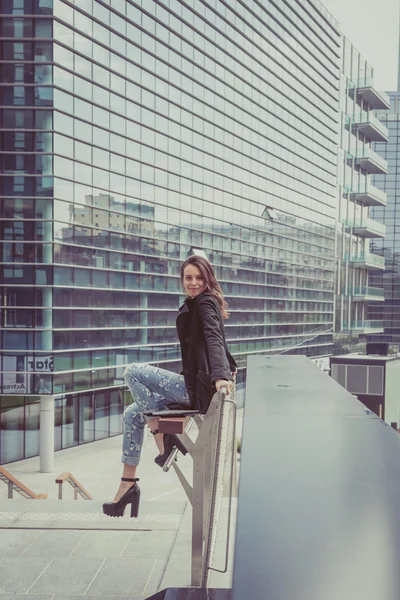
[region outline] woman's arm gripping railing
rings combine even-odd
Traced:
[[[8,487],[8,498],[12,500],[14,490],[25,498],[30,499],[46,499],[48,494],[36,494],[31,490],[23,484],[4,468],[0,466],[0,480],[4,482]]]
[[[72,474],[68,472],[64,472],[54,481],[59,485],[58,494],[58,499],[61,500],[63,496],[63,483],[67,482],[73,487],[74,491],[74,499],[77,500],[79,495],[86,500],[93,500],[92,496],[88,493],[85,489],[76,479]]]

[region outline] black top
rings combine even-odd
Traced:
[[[183,372],[192,407],[205,413],[215,390],[215,381],[220,379],[233,380],[232,373],[236,368],[236,363],[227,349],[224,325],[218,300],[208,292],[204,292],[193,298],[187,298],[179,310],[179,314],[177,318],[177,330],[181,348]]]

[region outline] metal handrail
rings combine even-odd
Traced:
[[[58,476],[55,481],[59,485],[58,492],[58,499],[62,501],[63,493],[63,483],[65,482],[69,483],[74,490],[74,499],[77,500],[79,495],[86,500],[93,500],[93,498],[77,480],[70,472],[65,472]]]
[[[2,467],[0,467],[0,480],[4,482],[8,487],[8,498],[12,500],[14,490],[18,493],[25,498],[30,499],[46,499],[48,495],[44,493],[36,494],[12,475],[9,471]]]
[[[212,558],[211,554],[214,541],[215,527],[215,516],[214,509],[216,502],[216,481],[220,475],[218,467],[215,471],[213,490],[211,504],[211,510],[209,531],[206,540],[205,565],[202,587],[207,587],[208,581],[209,571],[213,571],[221,573],[226,573],[228,569],[229,551],[232,505],[234,478],[234,466],[236,458],[235,447],[233,444],[230,471],[230,489],[228,507],[228,512],[227,535],[225,550],[225,562],[223,570],[211,566],[211,562]],[[232,437],[234,443],[236,440],[236,424],[237,406],[235,401],[224,398],[223,402],[227,404],[232,404],[233,412],[233,432]]]
[[[178,453],[177,448],[172,451],[165,464],[163,470],[167,471],[173,467],[192,506],[192,549],[191,582],[193,587],[203,587],[207,584],[208,571],[213,570],[210,565],[215,538],[216,522],[219,516],[217,491],[217,484],[221,475],[221,463],[225,465],[225,461],[221,461],[222,434],[225,423],[225,414],[224,407],[228,404],[234,404],[234,414],[231,468],[229,498],[229,511],[228,524],[229,530],[231,521],[230,517],[236,474],[234,470],[236,457],[235,444],[236,429],[235,425],[236,413],[236,401],[226,399],[226,388],[221,388],[213,397],[206,414],[193,414],[183,434],[178,434],[193,460],[193,479],[190,483],[179,467],[175,460]],[[194,443],[187,434],[194,422],[200,431]],[[144,414],[164,419],[168,418],[165,413],[161,414],[156,411]],[[229,534],[228,532],[225,561],[225,573],[227,568],[229,545]],[[182,409],[182,416],[186,413]]]

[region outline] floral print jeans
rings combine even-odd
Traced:
[[[129,388],[133,398],[133,403],[124,410],[123,421],[124,428],[122,454],[121,462],[135,467],[139,464],[144,434],[144,428],[149,417],[145,417],[141,412],[149,410],[166,410],[168,404],[177,403],[186,406],[190,405],[189,399],[183,376],[151,365],[133,363],[125,369],[125,381]]]

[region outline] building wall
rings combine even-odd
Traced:
[[[383,293],[380,285],[373,286],[371,277],[377,267],[383,269],[383,259],[371,254],[371,240],[375,234],[364,230],[372,226],[378,230],[378,235],[384,235],[384,228],[379,221],[379,215],[372,212],[370,205],[371,197],[366,200],[362,193],[372,190],[373,176],[370,169],[357,161],[372,150],[374,133],[359,127],[367,122],[376,120],[374,106],[362,92],[367,87],[374,87],[373,70],[347,38],[343,36],[341,75],[340,106],[341,131],[338,170],[338,246],[337,294],[338,298],[336,309],[336,353],[358,350],[362,336],[371,331],[382,331],[382,322],[378,320],[370,320],[367,313],[368,299],[372,297],[375,304],[383,301]]]
[[[395,351],[400,351],[400,241],[397,230],[397,226],[400,222],[400,213],[397,208],[400,195],[400,182],[399,178],[400,168],[399,142],[400,130],[400,92],[390,92],[391,108],[389,112],[384,112],[379,116],[388,128],[390,136],[388,144],[376,144],[375,149],[381,156],[387,160],[389,169],[387,177],[375,176],[375,185],[387,193],[387,207],[374,209],[374,216],[385,223],[386,229],[386,238],[382,240],[375,240],[373,244],[375,251],[385,257],[386,272],[382,273],[376,273],[373,277],[373,285],[383,286],[385,291],[385,303],[381,306],[370,305],[369,310],[371,318],[383,319],[384,331],[378,336],[371,338],[375,341],[389,342]]]
[[[385,421],[389,424],[396,423],[396,429],[398,429],[400,425],[400,399],[399,395],[400,377],[400,360],[392,361],[387,362],[386,371],[385,403]]]
[[[201,251],[212,261],[228,301],[231,317],[226,325],[230,349],[238,361],[242,378],[248,353],[293,351],[316,357],[331,354],[333,326],[340,36],[337,24],[318,1],[262,3],[252,0],[214,3],[201,1],[135,2],[121,0],[105,3],[89,0],[73,5],[57,0],[52,19],[50,3],[23,4],[2,0],[3,22],[2,49],[10,64],[2,64],[1,132],[4,150],[1,177],[3,256],[2,302],[4,306],[1,404],[7,428],[8,401],[18,411],[37,394],[54,394],[59,417],[58,448],[119,432],[112,419],[129,399],[124,390],[123,367],[133,361],[151,362],[176,371],[180,369],[175,323],[177,309],[183,298],[179,276],[180,263],[191,253]],[[17,456],[25,455],[18,441]]]

